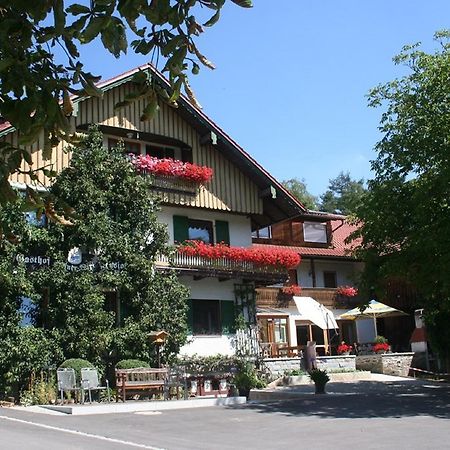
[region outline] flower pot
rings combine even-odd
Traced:
[[[325,388],[326,384],[320,383],[315,383],[315,394],[325,394]]]
[[[338,355],[340,356],[346,356],[350,355],[350,351],[346,351],[348,352],[343,352]]]

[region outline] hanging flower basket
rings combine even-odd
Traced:
[[[212,179],[213,173],[213,169],[205,166],[199,166],[195,164],[169,158],[160,159],[149,155],[130,155],[130,162],[138,172],[144,174],[149,173],[158,176],[178,178],[190,181],[198,185],[207,183]]]

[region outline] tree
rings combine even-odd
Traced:
[[[355,210],[360,203],[365,192],[364,183],[364,179],[356,180],[351,179],[349,172],[345,173],[341,172],[335,179],[330,179],[328,189],[321,197],[320,210],[335,213],[347,215],[355,212]]]
[[[169,255],[166,228],[156,221],[157,201],[149,192],[149,180],[137,174],[123,154],[123,148],[104,149],[102,134],[92,129],[83,143],[75,148],[69,167],[63,170],[50,189],[50,195],[55,197],[55,209],[59,211],[69,204],[75,209],[73,225],[52,224],[43,228],[30,227],[17,233],[25,237],[15,245],[4,241],[11,254],[39,255],[50,259],[51,264],[32,268],[10,256],[6,261],[15,261],[15,270],[24,275],[17,280],[12,276],[3,278],[15,287],[8,296],[11,320],[15,325],[9,329],[17,329],[19,317],[17,311],[20,296],[26,295],[32,298],[34,305],[30,312],[36,330],[43,333],[52,344],[52,363],[59,364],[64,358],[77,357],[87,359],[99,367],[112,367],[118,359],[133,357],[155,362],[155,349],[149,339],[149,332],[163,329],[169,333],[163,357],[168,358],[177,353],[187,336],[187,290],[178,280],[175,274],[161,273],[154,269],[157,254]],[[16,208],[15,222],[23,222],[21,209]]]
[[[303,204],[307,209],[317,210],[317,197],[309,193],[304,179],[300,180],[296,178],[293,178],[288,180],[282,181],[282,185]]]
[[[430,338],[443,357],[450,361],[450,335],[447,324],[450,320],[450,278],[447,271],[450,266],[450,101],[450,45],[448,32],[436,33],[435,38],[440,44],[440,48],[431,54],[421,51],[418,45],[408,46],[394,59],[396,64],[405,64],[410,71],[406,76],[375,88],[369,94],[369,105],[374,107],[383,106],[385,109],[381,117],[380,127],[383,137],[376,145],[377,159],[371,163],[376,177],[368,182],[369,190],[356,212],[362,223],[359,234],[362,238],[361,256],[370,263],[366,265],[366,280],[377,280],[379,285],[390,275],[401,275],[415,286],[426,313],[426,320]]]
[[[37,141],[43,135],[43,158],[49,160],[54,147],[62,140],[73,142],[77,137],[71,131],[68,118],[73,110],[70,94],[78,96],[102,96],[102,91],[94,85],[100,78],[86,71],[80,58],[79,46],[89,44],[100,36],[103,47],[117,58],[131,47],[137,53],[150,56],[151,61],[157,66],[160,59],[165,64],[161,70],[168,73],[172,91],[159,90],[154,82],[141,77],[139,87],[125,99],[125,103],[139,98],[146,100],[141,120],[150,120],[158,110],[158,98],[162,98],[175,106],[182,87],[193,103],[198,104],[188,81],[187,72],[198,73],[201,65],[214,69],[214,65],[200,52],[194,39],[219,20],[221,10],[227,0],[107,0],[91,0],[88,6],[62,0],[8,1],[0,0],[0,119],[9,121],[20,133],[19,145],[26,145]],[[0,202],[11,201],[15,196],[8,183],[9,175],[19,170],[23,159],[30,163],[29,154],[23,149],[0,142]],[[198,12],[203,6],[213,10],[212,16],[202,26],[198,21]],[[235,4],[245,7],[252,7],[251,0],[230,0]],[[65,55],[65,61],[57,57],[57,49]],[[130,35],[133,40],[128,42]]]

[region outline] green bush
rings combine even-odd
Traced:
[[[285,376],[300,376],[308,374],[303,370],[301,369],[293,369],[291,370],[286,370],[284,373]]]
[[[266,381],[260,377],[258,372],[254,364],[248,361],[240,361],[237,374],[234,377],[234,383],[239,390],[241,395],[244,393],[248,393],[249,390],[255,388],[257,389],[266,387]]]
[[[81,369],[84,368],[95,368],[93,364],[86,360],[77,358],[74,358],[66,360],[60,365],[60,368],[73,368],[75,371],[77,381],[81,381]]]
[[[142,368],[142,367],[146,368],[150,367],[150,364],[144,361],[136,359],[126,359],[119,361],[116,365],[116,369],[127,369]]]

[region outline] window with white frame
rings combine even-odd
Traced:
[[[328,242],[327,238],[327,234],[326,223],[310,222],[304,222],[303,226],[304,238],[304,242],[319,243],[326,243]]]

